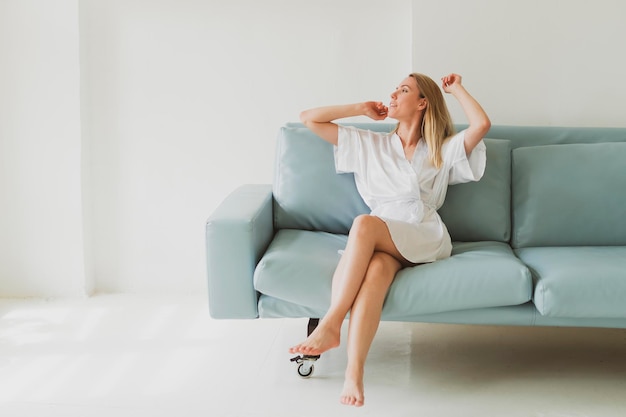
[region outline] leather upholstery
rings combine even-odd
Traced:
[[[391,320],[486,324],[617,327],[626,328],[626,223],[624,219],[626,203],[626,129],[493,126],[485,139],[488,154],[487,169],[481,182],[451,186],[440,213],[455,241],[453,255],[449,259],[402,270],[390,288],[383,310],[382,320]],[[279,132],[274,185],[246,185],[234,191],[211,216],[207,224],[207,255],[210,313],[216,318],[293,317],[320,317],[329,305],[331,278],[354,216],[369,211],[358,195],[351,174],[335,174],[332,148],[299,124],[288,124]],[[387,123],[358,124],[362,127],[388,131],[395,126]]]

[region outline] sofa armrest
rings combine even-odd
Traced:
[[[225,199],[207,220],[206,231],[207,266],[210,315],[214,318],[228,319],[258,318],[258,296],[253,284],[253,275],[256,266],[274,236],[272,185],[245,185],[238,188]]]

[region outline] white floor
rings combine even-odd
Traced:
[[[286,348],[304,337],[306,320],[215,321],[209,318],[205,297],[146,297],[123,295],[105,295],[82,300],[0,300],[0,416],[91,416],[201,416],[205,417],[282,416],[525,416],[548,417],[618,416],[626,414],[626,330],[494,327],[393,323],[383,323],[372,348],[366,375],[366,406],[357,410],[338,404],[346,352],[341,347],[322,356],[311,379],[298,378]]]

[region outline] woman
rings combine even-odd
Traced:
[[[396,274],[401,268],[450,257],[452,246],[448,232],[436,211],[443,203],[448,184],[480,180],[485,166],[485,146],[482,139],[490,127],[490,120],[479,104],[466,90],[459,75],[451,74],[442,78],[442,89],[458,100],[469,121],[469,127],[455,135],[449,113],[439,86],[430,77],[414,73],[407,77],[393,93],[388,107],[379,102],[368,102],[311,109],[301,113],[301,120],[312,131],[335,146],[336,172],[353,172],[358,190],[372,211],[370,215],[360,215],[354,221],[349,233],[347,244],[333,277],[330,308],[312,334],[302,343],[290,348],[291,353],[318,355],[339,345],[341,324],[350,311],[347,345],[348,361],[341,403],[361,407],[364,402],[363,376],[366,357],[377,330],[386,293]],[[391,117],[399,122],[393,133],[378,133],[334,124],[334,120],[363,114],[377,121]]]

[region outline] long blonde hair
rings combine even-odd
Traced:
[[[415,79],[420,93],[420,98],[426,98],[427,104],[422,122],[422,135],[427,145],[429,152],[429,159],[436,168],[441,168],[443,163],[442,154],[442,148],[445,141],[455,133],[451,117],[442,93],[439,87],[431,78],[426,75],[418,73],[412,73],[409,76]]]

